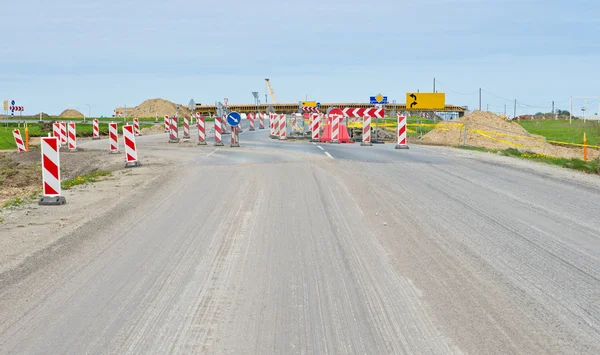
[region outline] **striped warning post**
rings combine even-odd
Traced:
[[[98,119],[94,119],[93,122],[93,140],[98,140],[100,139],[99,132],[99,123]]]
[[[67,127],[66,122],[60,122],[60,129],[61,141],[61,145],[67,145]]]
[[[59,148],[60,150],[59,137],[41,137],[42,168],[43,191],[39,203],[41,205],[61,205],[67,203],[61,192],[60,161]]]
[[[169,143],[178,143],[180,140],[178,136],[179,132],[178,131],[178,116],[176,115],[170,119],[170,128],[169,139]]]
[[[73,122],[69,122],[68,125],[68,148],[69,152],[76,152],[77,150],[76,126],[77,125]]]
[[[332,134],[330,143],[340,143],[340,123],[341,115],[336,114],[332,114],[331,116],[332,118],[331,122],[332,128]]]
[[[141,136],[141,132],[140,127],[139,120],[138,118],[134,118],[133,120],[134,132],[135,136]]]
[[[183,139],[189,140],[190,138],[190,123],[189,118],[186,114],[184,117],[183,137]]]
[[[286,140],[287,138],[287,134],[286,115],[284,114],[280,115],[279,116],[279,139],[282,140]]]
[[[275,116],[273,113],[269,113],[269,118],[270,136],[271,138],[275,138],[276,134],[275,133]]]
[[[165,115],[164,117],[165,133],[171,132],[170,131],[170,119],[168,115]]]
[[[15,129],[13,132],[13,136],[17,147],[17,151],[20,152],[26,152],[26,148],[19,129]]]
[[[224,134],[228,134],[227,129],[227,123],[226,114],[223,114],[221,120],[221,133]]]
[[[214,126],[215,134],[215,141],[214,146],[222,146],[224,145],[222,141],[222,119],[219,115],[215,116]]]
[[[205,126],[205,117],[200,115],[199,113],[196,113],[196,121],[198,133],[198,145],[207,145],[206,139]]]
[[[314,113],[310,115],[312,119],[311,122],[312,142],[318,142],[319,140],[320,120],[320,114],[316,113]]]
[[[254,113],[250,113],[246,116],[248,117],[249,125],[249,131],[255,131],[255,117],[256,117]]]
[[[118,134],[117,123],[109,123],[109,139],[110,151],[108,151],[112,154],[116,154],[120,153],[118,147]]]
[[[231,147],[239,147],[239,134],[240,130],[241,130],[239,126],[232,126],[231,129]]]
[[[264,121],[265,115],[266,114],[258,112],[260,113],[258,113],[259,123],[259,129],[264,129]]]
[[[123,125],[123,135],[125,147],[126,158],[126,162],[125,167],[136,167],[141,165],[138,159],[136,146],[135,139],[135,130],[134,126],[130,125]]]
[[[60,127],[60,123],[58,122],[54,123],[53,124],[53,137],[56,137],[58,140],[59,147],[61,146],[61,142]]]
[[[372,146],[371,137],[371,118],[370,116],[366,116],[364,117],[363,118],[363,124],[362,141],[361,146]]]
[[[398,142],[396,146],[395,145],[395,149],[409,149],[408,144],[407,146],[406,125],[406,117],[402,115],[399,114],[397,115],[398,119],[398,123],[397,127],[398,133]]]

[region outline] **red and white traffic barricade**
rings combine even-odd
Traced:
[[[178,143],[180,140],[178,136],[178,116],[175,116],[170,119],[169,143]]]
[[[189,140],[190,138],[190,125],[189,118],[186,114],[184,117],[183,137],[183,139]]]
[[[43,189],[39,204],[42,205],[61,205],[67,203],[61,192],[60,162],[59,153],[60,146],[59,143],[60,137],[41,137],[41,144],[42,166]]]
[[[117,123],[109,123],[109,142],[110,148],[109,152],[112,154],[116,154],[120,153],[118,147],[118,134]]]
[[[279,114],[279,139],[282,140],[286,140],[287,138],[287,127],[286,116],[285,114],[281,114],[280,116]]]
[[[258,112],[260,113],[258,113],[259,123],[259,129],[264,129],[264,121],[265,115],[266,114]]]
[[[61,145],[67,145],[67,127],[66,122],[60,122],[60,129],[61,141]]]
[[[312,138],[312,142],[318,142],[319,140],[320,120],[320,114],[318,113],[315,113],[311,114],[311,126]]]
[[[331,126],[332,124],[331,133],[331,139],[330,143],[340,143],[340,120],[342,116],[337,114],[331,114]]]
[[[61,131],[59,122],[55,122],[54,124],[53,122],[53,137],[55,137],[58,139],[59,149],[61,146],[61,136],[60,131]]]
[[[223,134],[227,134],[227,115],[225,114],[223,114],[221,118],[221,133]]]
[[[362,130],[363,128],[362,135],[362,141],[361,146],[372,146],[371,137],[371,117],[369,116],[364,116],[363,119],[363,123]]]
[[[255,117],[256,117],[254,113],[248,113],[247,116],[249,123],[249,131],[255,131]]]
[[[241,130],[239,126],[240,125],[236,126],[232,126],[231,129],[231,147],[240,147],[239,142],[239,133]]]
[[[276,134],[275,133],[275,117],[276,117],[273,113],[269,113],[269,120],[270,134],[271,138],[275,138]]]
[[[140,136],[141,134],[140,126],[138,117],[133,119],[134,132],[135,136]]]
[[[168,115],[165,115],[164,117],[165,133],[169,133],[170,131],[170,119]]]
[[[94,140],[98,140],[100,139],[99,132],[99,123],[98,119],[94,119],[93,122],[93,135],[92,139]]]
[[[398,142],[396,146],[395,145],[395,149],[409,149],[407,142],[406,121],[406,117],[402,115],[399,114],[397,115],[398,119],[398,123],[397,127],[398,135]]]
[[[222,119],[219,115],[215,116],[214,126],[215,136],[215,141],[214,146],[222,146],[224,145],[222,141]]]
[[[135,139],[135,130],[134,126],[130,125],[123,125],[123,135],[125,147],[126,158],[126,162],[125,167],[133,167],[140,166],[141,164],[138,159],[136,146]]]
[[[13,136],[17,147],[17,151],[20,152],[26,152],[26,148],[19,129],[15,129],[14,131],[13,129]]]
[[[68,125],[68,148],[69,152],[76,152],[77,150],[76,129],[76,124],[73,122],[69,122]]]
[[[196,113],[196,122],[198,133],[198,145],[207,145],[206,139],[205,122],[205,117],[200,115],[200,113]]]

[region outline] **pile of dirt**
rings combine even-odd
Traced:
[[[177,112],[176,107],[179,106],[180,108],[179,112],[179,116],[190,115],[190,111],[186,105],[178,104],[159,98],[154,99],[150,99],[145,101],[131,111],[128,115],[130,117],[156,117],[157,112],[159,119],[165,115],[173,115]]]
[[[469,146],[501,150],[512,148],[556,157],[571,158],[583,158],[582,148],[563,146],[546,143],[543,136],[529,134],[523,127],[514,122],[507,121],[492,112],[474,111],[460,119],[438,125],[438,127],[423,136],[422,142],[426,144],[457,146],[465,144]],[[600,156],[600,151],[588,148],[588,155],[592,160]]]
[[[66,109],[57,117],[62,118],[84,118],[84,115],[80,112],[76,110],[72,109]]]

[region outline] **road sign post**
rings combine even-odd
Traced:
[[[233,111],[233,112],[228,113],[226,119],[228,124],[232,127],[231,138],[231,147],[239,147],[239,133],[240,129],[239,125],[241,124],[241,116],[242,115],[237,112]]]

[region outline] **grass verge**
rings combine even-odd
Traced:
[[[600,145],[600,122],[596,121],[591,121],[573,120],[570,125],[568,120],[523,120],[516,122],[532,134],[544,136],[549,140],[564,142],[568,143],[583,144],[583,134],[586,133],[587,137],[587,143],[591,145]]]
[[[112,175],[111,171],[97,171],[92,173],[81,176],[71,179],[62,181],[62,189],[67,190],[75,186],[81,185],[89,183],[93,183],[99,181],[99,178]]]
[[[6,208],[15,207],[19,206],[25,203],[27,200],[23,198],[18,197],[18,198],[13,199],[6,202],[2,207],[2,208]]]
[[[577,170],[591,174],[600,174],[600,159],[596,159],[589,161],[583,161],[582,159],[574,158],[561,158],[549,156],[543,154],[530,152],[522,152],[516,149],[512,148],[504,150],[492,150],[479,147],[458,147],[461,149],[485,152],[497,153],[501,153],[502,155],[514,157],[558,166],[565,168]]]

